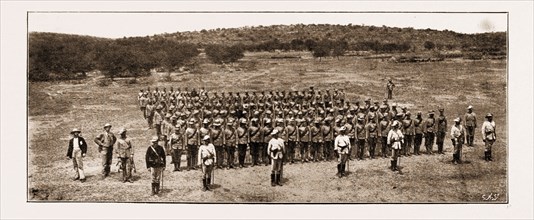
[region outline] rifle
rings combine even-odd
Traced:
[[[136,168],[135,163],[133,158],[131,158],[131,163],[133,170],[134,173],[136,173]]]

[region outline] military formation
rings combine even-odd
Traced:
[[[449,124],[442,108],[438,108],[438,116],[433,109],[427,112],[417,111],[413,116],[406,106],[398,106],[387,98],[379,101],[368,98],[361,102],[348,100],[343,89],[325,90],[317,90],[313,88],[297,91],[276,91],[226,92],[208,91],[204,88],[197,89],[149,88],[140,90],[137,99],[142,116],[146,120],[148,129],[153,129],[155,134],[147,151],[146,160],[153,177],[152,184],[152,194],[157,194],[160,188],[159,183],[166,165],[165,157],[170,156],[174,171],[202,169],[203,190],[210,190],[214,169],[225,169],[243,168],[250,166],[271,165],[271,182],[272,186],[281,185],[284,164],[315,162],[338,160],[337,177],[343,177],[349,161],[382,158],[391,158],[390,170],[398,171],[398,158],[404,156],[421,155],[421,144],[426,154],[444,154],[443,148]],[[119,140],[108,130],[112,125],[106,124],[102,133],[95,138],[102,160],[102,175],[104,179],[108,175],[111,162],[113,145],[117,142],[118,155],[124,175],[123,181],[131,181],[131,169],[135,169],[132,147],[126,136],[126,130],[121,128]],[[450,129],[451,140],[454,147],[453,164],[461,163],[461,147],[465,141],[472,147],[477,122],[473,107],[469,106],[463,118],[456,118]],[[492,161],[491,150],[495,138],[495,124],[492,120],[492,115],[488,114],[483,125],[483,137],[486,147],[486,161]],[[182,164],[183,154],[186,162]],[[433,151],[436,144],[438,151]]]

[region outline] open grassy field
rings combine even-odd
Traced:
[[[414,63],[395,63],[379,59],[363,59],[359,57],[346,57],[315,60],[308,53],[282,54],[301,57],[293,59],[270,59],[277,53],[250,53],[237,63],[226,67],[206,63],[203,57],[199,58],[201,74],[171,73],[172,82],[162,80],[156,75],[140,79],[133,85],[119,78],[108,86],[98,86],[99,76],[91,76],[87,79],[67,82],[38,82],[29,84],[28,157],[28,197],[29,201],[48,200],[96,202],[212,202],[239,203],[408,203],[478,203],[495,202],[502,203],[507,201],[507,87],[506,60],[446,60],[442,62]],[[486,163],[483,159],[483,143],[477,128],[474,148],[464,147],[465,165],[451,165],[452,149],[448,133],[445,141],[446,154],[402,157],[403,176],[388,170],[389,159],[350,161],[350,172],[348,177],[339,179],[334,176],[336,169],[335,162],[327,162],[285,165],[284,170],[284,187],[270,187],[268,166],[231,170],[216,170],[215,189],[210,192],[201,192],[201,171],[171,172],[170,165],[165,172],[164,190],[160,197],[150,197],[150,174],[145,168],[144,154],[154,131],[149,130],[136,104],[137,91],[142,88],[159,86],[170,87],[203,87],[217,91],[281,90],[303,89],[312,86],[321,89],[344,88],[351,100],[360,100],[369,97],[375,100],[382,100],[385,94],[385,84],[389,77],[397,84],[392,102],[408,108],[412,113],[420,110],[424,112],[443,106],[450,125],[454,118],[464,114],[467,106],[472,104],[479,117],[479,129],[487,112],[492,112],[497,125],[497,141],[494,146],[494,162]],[[113,124],[112,131],[116,132],[122,127],[127,128],[135,150],[135,162],[138,170],[134,175],[135,183],[122,183],[116,167],[112,167],[112,177],[99,181],[100,162],[93,139],[107,122]],[[87,182],[83,183],[70,181],[73,173],[72,162],[65,159],[70,129],[79,127],[89,144],[88,155],[85,159]],[[498,194],[495,201],[483,201],[482,195]]]

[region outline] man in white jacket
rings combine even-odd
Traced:
[[[490,112],[486,116],[486,121],[483,123],[482,128],[482,134],[483,140],[485,144],[485,152],[484,150],[485,156],[485,160],[488,161],[492,161],[492,146],[494,143],[496,139],[495,126],[496,126],[494,121],[493,120],[493,116]]]
[[[387,141],[388,144],[392,150],[392,154],[391,167],[392,171],[398,171],[397,162],[403,141],[404,136],[403,136],[402,132],[399,128],[399,123],[398,121],[394,121],[392,125],[392,129],[389,131]]]
[[[271,185],[273,186],[277,185],[282,186],[281,181],[281,172],[283,168],[283,158],[285,153],[285,149],[284,140],[279,137],[279,132],[276,128],[271,133],[272,137],[268,144],[267,150],[267,154],[271,157]]]
[[[345,167],[351,147],[349,136],[346,133],[347,128],[344,126],[342,126],[339,131],[340,131],[334,142],[334,149],[338,154],[338,160],[337,171],[338,171],[336,175],[340,178],[345,175]]]

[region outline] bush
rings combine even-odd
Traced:
[[[96,86],[102,87],[106,87],[110,85],[111,85],[112,81],[111,79],[107,78],[102,78],[98,79],[96,83],[98,85]]]
[[[230,46],[214,45],[209,45],[205,48],[205,52],[211,62],[218,64],[229,63],[235,62],[240,59],[244,57],[244,51],[243,46],[239,45]]]

